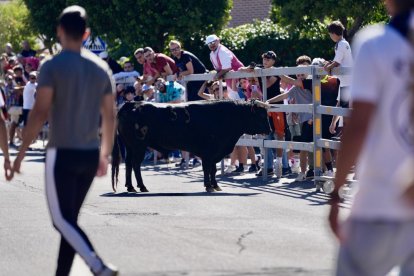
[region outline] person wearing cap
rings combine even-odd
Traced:
[[[11,43],[6,43],[5,48],[5,53],[8,57],[12,57],[17,55],[13,52],[13,48]]]
[[[120,66],[118,62],[117,62],[108,55],[108,52],[104,51],[100,53],[99,52],[99,57],[106,61],[110,68],[113,74],[116,74],[123,71],[122,67]]]
[[[242,62],[235,56],[233,52],[226,47],[220,43],[220,38],[213,34],[206,37],[205,43],[209,48],[211,50],[210,55],[210,59],[212,64],[214,68],[217,72],[214,78],[216,80],[223,78],[226,73],[232,71],[237,71],[244,66]],[[226,82],[229,92],[232,92],[231,88],[232,86],[232,80],[227,78]]]
[[[144,84],[142,87],[142,91],[144,96],[144,100],[148,102],[155,102],[155,95],[154,86],[148,84]]]
[[[46,120],[50,120],[49,137],[46,153],[45,188],[49,211],[52,219],[53,225],[61,236],[59,254],[57,264],[56,275],[69,275],[76,252],[84,260],[94,275],[117,275],[117,269],[104,263],[93,247],[86,234],[77,223],[79,212],[95,176],[104,176],[107,172],[109,157],[111,153],[115,134],[115,124],[114,87],[109,66],[93,53],[82,47],[82,40],[89,35],[86,12],[81,6],[70,6],[63,10],[58,19],[57,36],[62,46],[62,51],[51,59],[44,62],[40,70],[36,98],[33,108],[29,115],[28,122],[23,135],[23,141],[18,154],[13,164],[13,172],[19,173],[22,161],[29,146],[40,131]],[[101,140],[98,135],[101,124]]]

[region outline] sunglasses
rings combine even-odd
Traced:
[[[170,48],[171,53],[172,52],[178,51],[181,49],[178,47],[174,47],[176,48]]]
[[[211,46],[215,44],[217,40],[216,40],[214,41],[213,41],[207,44],[209,46]]]
[[[36,80],[36,77],[31,77],[28,79],[32,80]]]

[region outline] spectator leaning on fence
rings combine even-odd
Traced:
[[[144,57],[145,59],[149,64],[153,70],[151,74],[152,74],[152,77],[156,79],[160,77],[165,78],[170,75],[172,75],[178,73],[178,69],[175,64],[174,60],[167,56],[161,53],[155,53],[153,49],[150,47],[145,47],[144,50]]]
[[[135,50],[134,55],[138,63],[142,65],[143,67],[143,82],[150,84],[153,84],[155,81],[154,76],[156,76],[158,71],[152,68],[149,62],[147,62],[144,56],[144,49],[142,48],[137,48],[139,49]]]
[[[6,106],[8,111],[10,123],[9,130],[9,147],[16,147],[14,142],[15,134],[17,126],[21,123],[22,119],[22,111],[23,107],[22,106],[23,102],[22,97],[22,89],[16,89],[13,80],[13,76],[9,75],[6,78],[5,92],[6,98]]]
[[[283,82],[294,85],[287,93],[281,94],[275,97],[268,100],[267,102],[270,103],[280,102],[286,98],[290,97],[295,99],[296,104],[311,104],[313,101],[311,90],[312,92],[312,79],[309,79],[307,74],[296,74],[297,79],[293,79],[287,76],[280,76]],[[301,171],[295,181],[303,181],[307,178],[310,178],[314,176],[313,163],[313,156],[306,151],[300,151],[300,161]],[[313,142],[313,125],[312,114],[308,113],[301,113],[300,115],[301,131],[300,142],[307,142],[305,143]],[[309,162],[309,170],[307,171],[307,166]],[[309,65],[299,65],[300,67]]]
[[[205,41],[205,43],[209,48],[211,50],[210,55],[210,59],[212,64],[214,68],[217,72],[214,77],[214,80],[218,80],[223,78],[225,74],[231,71],[237,71],[244,66],[242,62],[235,56],[233,52],[220,43],[220,38],[213,34],[208,36]],[[227,89],[229,93],[230,98],[235,99],[239,99],[237,92],[231,89],[232,85],[232,79],[226,79]]]
[[[187,51],[182,50],[180,41],[172,40],[169,44],[170,51],[177,67],[179,71],[178,76],[179,81],[183,77],[187,75],[194,74],[203,74],[207,72],[205,65],[193,54]],[[186,89],[187,95],[187,101],[193,101],[202,99],[198,96],[198,92],[204,81],[191,81],[187,83]]]
[[[351,48],[349,44],[344,37],[345,28],[340,21],[335,21],[328,25],[328,30],[330,37],[335,43],[335,56],[333,61],[326,63],[324,68],[327,72],[331,72],[332,69],[336,67],[353,67],[353,61]],[[340,93],[339,97],[341,102],[341,107],[348,107],[350,99],[349,90],[350,81],[351,75],[339,75],[340,83]]]
[[[365,28],[354,38],[355,62],[352,77],[351,94],[353,108],[344,130],[340,152],[344,152],[338,162],[334,192],[332,196],[329,218],[330,226],[341,242],[340,245],[336,275],[340,276],[363,275],[388,275],[395,266],[399,266],[399,275],[414,275],[414,161],[414,88],[413,84],[414,52],[414,25],[414,0],[388,0],[384,2],[392,18],[389,26],[378,25]],[[339,188],[344,185],[348,174],[356,162],[357,166],[359,188],[353,200],[350,214],[344,225],[339,226],[338,217],[340,199],[338,195]]]

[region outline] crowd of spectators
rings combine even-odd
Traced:
[[[21,48],[20,52],[15,51],[10,43],[6,43],[4,50],[0,57],[0,89],[5,105],[2,111],[3,115],[7,123],[9,147],[17,147],[16,144],[21,138],[21,132],[27,122],[28,115],[34,104],[37,84],[38,70],[40,63],[48,55],[48,51],[41,50],[37,51],[32,49],[28,41],[21,42]]]
[[[100,57],[107,62],[112,71],[116,85],[116,104],[119,109],[126,101],[142,101],[168,103],[172,104],[187,101],[222,99],[235,100],[244,100],[257,99],[277,104],[312,104],[312,81],[307,75],[299,74],[293,78],[289,76],[271,76],[264,78],[253,78],[227,79],[220,85],[219,81],[229,72],[240,71],[251,72],[258,68],[268,69],[277,67],[277,54],[272,48],[262,54],[262,63],[257,65],[253,62],[247,67],[237,58],[233,52],[220,42],[220,38],[214,34],[206,37],[205,44],[211,50],[209,67],[213,69],[214,77],[213,81],[190,81],[183,86],[182,78],[188,75],[209,73],[206,65],[194,54],[183,49],[179,41],[171,40],[168,45],[171,56],[155,52],[151,47],[137,48],[133,54],[138,64],[142,65],[143,70],[139,72],[134,67],[135,62],[124,57],[117,61],[111,58],[106,51],[99,53]],[[1,57],[1,78],[5,80],[0,87],[6,103],[4,114],[9,122],[9,146],[15,146],[15,132],[25,125],[27,116],[35,101],[37,70],[45,54],[32,50],[28,42],[24,40],[20,54],[16,54],[9,43],[5,45],[5,50]],[[313,155],[305,151],[270,150],[266,172],[261,168],[263,164],[262,155],[259,150],[252,147],[236,146],[231,154],[226,173],[240,173],[249,172],[261,176],[265,173],[269,176],[276,175],[278,177],[298,172],[297,182],[313,177]],[[268,117],[272,132],[267,139],[288,140],[306,142],[313,142],[313,123],[311,114],[287,112],[271,112]],[[343,36],[344,27],[338,20],[328,26],[329,35],[335,43],[335,58],[331,62],[317,57],[313,60],[305,55],[297,57],[296,66],[300,67],[314,65],[322,67],[329,72],[336,66],[352,66],[352,58],[350,46]],[[349,81],[347,77],[326,76],[322,81],[322,101],[323,105],[347,107],[349,100],[347,90]],[[336,135],[338,124],[342,124],[339,117],[323,115],[323,138],[330,139]],[[327,175],[333,176],[333,157],[330,150],[324,150],[324,161]],[[263,97],[263,83],[266,84],[266,98]],[[200,164],[199,160],[195,157],[193,165]],[[184,157],[178,166],[184,167]],[[172,80],[166,80],[170,76],[174,76]],[[250,167],[246,167],[250,158]],[[175,153],[175,157],[179,158],[179,154]],[[342,98],[338,95],[342,91]]]

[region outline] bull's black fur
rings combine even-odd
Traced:
[[[180,149],[193,153],[201,158],[204,175],[204,184],[207,191],[220,190],[215,178],[216,170],[216,163],[227,155],[231,153],[240,136],[244,134],[266,134],[270,132],[266,109],[251,102],[225,101],[199,101],[179,104],[160,104],[141,102],[126,103],[120,110],[118,114],[118,132],[125,144],[127,152],[127,159],[133,159],[126,161],[127,169],[127,179],[132,170],[128,164],[132,163],[138,186],[142,191],[147,191],[141,177],[140,165],[144,158],[146,148],[150,147],[162,152],[166,150]],[[120,158],[112,158],[112,183],[114,191],[116,186]]]

